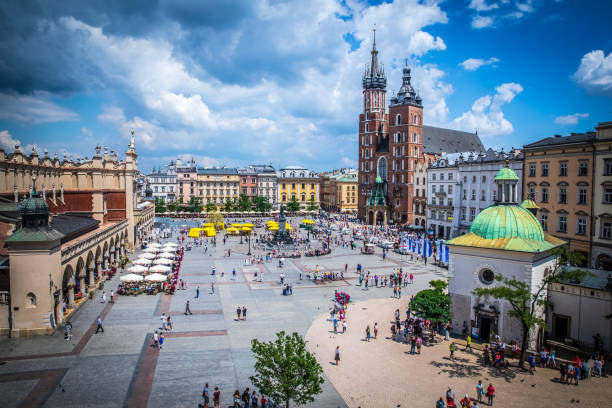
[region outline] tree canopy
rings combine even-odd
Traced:
[[[252,207],[252,205],[251,201],[247,195],[245,194],[240,194],[238,202],[238,209],[242,212],[251,211]]]
[[[228,197],[224,205],[224,211],[228,212],[232,212],[234,208],[234,206],[232,202]]]
[[[304,340],[295,332],[287,336],[283,330],[277,334],[276,340],[268,342],[262,342],[257,339],[252,339],[252,349],[255,359],[255,375],[249,377],[254,386],[258,388],[261,394],[268,395],[275,403],[283,402],[287,408],[292,400],[296,405],[302,405],[314,401],[314,397],[322,391],[321,386],[324,381],[322,374],[323,370],[312,354],[307,351]]]
[[[206,212],[211,213],[209,212],[214,212],[218,209],[217,208],[216,204],[209,201],[208,203],[207,201],[205,208]]]
[[[433,280],[429,282],[431,289],[426,289],[418,292],[410,303],[410,308],[417,316],[422,317],[436,323],[448,322],[451,318],[450,311],[450,296],[445,292],[448,282],[443,280]]]
[[[300,210],[300,204],[297,200],[295,196],[293,196],[287,204],[287,210],[291,212],[296,212]]]
[[[313,195],[311,197],[307,204],[307,210],[310,211],[315,211],[319,209],[319,205],[316,202]]]
[[[268,202],[266,198],[261,196],[255,196],[257,197],[253,197],[253,201],[256,211],[261,212],[268,212],[272,209],[272,205]]]

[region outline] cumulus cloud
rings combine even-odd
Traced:
[[[470,4],[468,7],[477,11],[488,11],[493,10],[499,8],[498,4],[494,2],[487,4],[487,0],[471,0]]]
[[[612,52],[606,56],[602,50],[594,50],[584,55],[581,60],[578,70],[573,74],[572,79],[580,86],[590,93],[595,94],[600,94],[608,96],[612,96]]]
[[[494,1],[484,0],[471,0],[468,8],[474,11],[471,22],[471,27],[475,29],[479,29],[491,27],[498,27],[502,26],[504,22],[512,21],[516,21],[521,19],[535,11],[534,0],[513,1],[505,0]]]
[[[559,124],[566,125],[572,125],[577,124],[580,120],[588,118],[590,115],[587,113],[573,113],[575,114],[571,114],[563,116],[556,117],[554,121]]]
[[[18,144],[21,148],[21,151],[26,154],[30,154],[33,150],[39,151],[40,150],[38,146],[34,144],[28,144],[24,146],[22,145],[21,141],[12,137],[8,130],[0,131],[0,146],[7,152],[13,152]]]
[[[468,71],[474,71],[483,66],[491,65],[495,67],[495,64],[500,61],[498,58],[492,57],[488,59],[482,59],[470,58],[458,64]]]
[[[494,25],[494,20],[492,16],[475,15],[472,19],[472,20],[471,24],[472,28],[479,29],[490,27]]]
[[[73,121],[78,119],[78,115],[74,112],[58,105],[53,102],[50,95],[46,92],[39,92],[32,95],[22,95],[16,94],[0,93],[0,118],[24,124],[36,124],[58,122]]]
[[[495,88],[496,92],[494,96],[486,95],[476,100],[469,111],[465,112],[451,122],[451,126],[466,131],[473,131],[477,130],[479,135],[484,137],[491,136],[498,136],[512,133],[514,130],[512,123],[506,118],[502,109],[503,105],[511,102],[515,96],[523,91],[522,85],[515,83],[505,83]]]

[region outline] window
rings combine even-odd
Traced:
[[[485,190],[481,190],[481,201],[485,201],[486,199],[486,192]]]
[[[473,176],[472,179],[472,183],[476,183],[476,176]]]
[[[482,177],[482,182],[485,183],[486,181],[486,177],[484,174]]]
[[[448,194],[451,195],[453,191],[453,187],[452,185],[448,185]]]
[[[612,204],[612,187],[606,187],[608,186],[604,187],[604,193],[603,195],[604,203],[608,204]]]
[[[26,302],[25,307],[28,308],[33,308],[37,306],[37,303],[36,296],[32,293],[31,292],[27,294],[26,298]]]
[[[606,239],[612,239],[612,222],[602,222],[601,238]]]
[[[541,201],[545,203],[548,202],[548,187],[543,187],[542,190],[542,199]]]
[[[463,182],[466,183],[467,183],[467,176],[464,176],[463,178]]]
[[[432,219],[436,219],[437,218],[437,214],[436,210],[431,210],[431,217]]]
[[[440,185],[440,192],[443,193],[444,193],[444,185]]]
[[[580,235],[586,235],[586,229],[587,223],[585,218],[578,218],[577,223],[577,234]]]
[[[588,162],[586,161],[580,161],[579,164],[579,170],[578,175],[581,176],[587,176],[588,174]]]
[[[436,205],[436,198],[434,197],[432,197],[431,202],[432,205]]]
[[[548,163],[542,163],[541,171],[543,172],[540,174],[544,177],[547,177],[548,175],[549,167]]]
[[[535,177],[536,171],[536,165],[535,163],[531,163],[530,165],[529,163],[529,177]]]
[[[563,215],[562,214],[559,218],[558,232],[565,233],[567,232],[567,217]]]
[[[453,203],[452,198],[448,198],[448,206],[452,207],[453,205]]]
[[[476,191],[477,190],[473,189],[471,191],[471,200],[476,200]]]
[[[470,221],[473,221],[476,215],[476,211],[475,208],[470,208]]]
[[[452,173],[448,173],[448,180],[453,180],[453,175]]]
[[[435,194],[436,192],[436,185],[432,185],[432,193]]]
[[[466,208],[461,208],[461,220],[464,221],[466,220]]]
[[[497,201],[497,190],[495,189],[493,189],[492,193],[492,197],[493,201]]]
[[[440,179],[441,181],[444,180],[444,173],[441,173],[440,175]]]
[[[541,225],[543,230],[546,231],[548,230],[548,215],[546,214],[541,214],[540,221]]]
[[[567,190],[565,187],[561,187],[559,191],[559,203],[564,204],[568,203],[567,202]]]
[[[489,285],[493,283],[495,279],[495,274],[489,269],[484,269],[479,273],[479,277],[482,283],[486,285]]]
[[[529,198],[531,199],[535,199],[536,194],[536,190],[534,186],[529,186]]]
[[[581,204],[586,205],[587,203],[587,189],[582,187],[578,189],[578,204]]]
[[[560,162],[559,175],[560,176],[567,176],[567,164],[566,162],[562,162],[561,164]]]
[[[612,175],[612,159],[607,159],[605,160],[604,161],[604,175]]]
[[[398,114],[396,117],[396,125],[400,125],[401,123],[401,115]]]
[[[432,180],[435,181],[436,179],[436,175],[434,172],[432,175]]]

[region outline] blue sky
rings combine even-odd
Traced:
[[[361,105],[361,76],[371,48],[372,27],[376,24],[378,48],[388,76],[388,98],[401,84],[401,65],[406,57],[413,71],[413,84],[423,98],[426,124],[472,131],[477,129],[486,147],[516,147],[549,135],[592,130],[597,123],[612,120],[612,30],[607,20],[612,13],[611,2],[556,0],[469,0],[439,1],[396,0],[392,1],[318,0],[305,1],[241,0],[200,1],[182,0],[84,2],[69,0],[60,2],[40,1],[4,2],[0,5],[0,55],[0,145],[10,152],[18,142],[29,152],[33,146],[53,153],[92,157],[96,143],[124,154],[132,127],[135,131],[140,170],[147,171],[179,156],[195,158],[200,165],[242,165],[271,162],[277,166],[300,164],[319,170],[355,165],[357,156],[357,120]]]

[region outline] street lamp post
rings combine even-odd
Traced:
[[[249,255],[250,257],[251,253],[250,240],[250,236],[247,237],[248,245],[248,251],[247,255]]]

